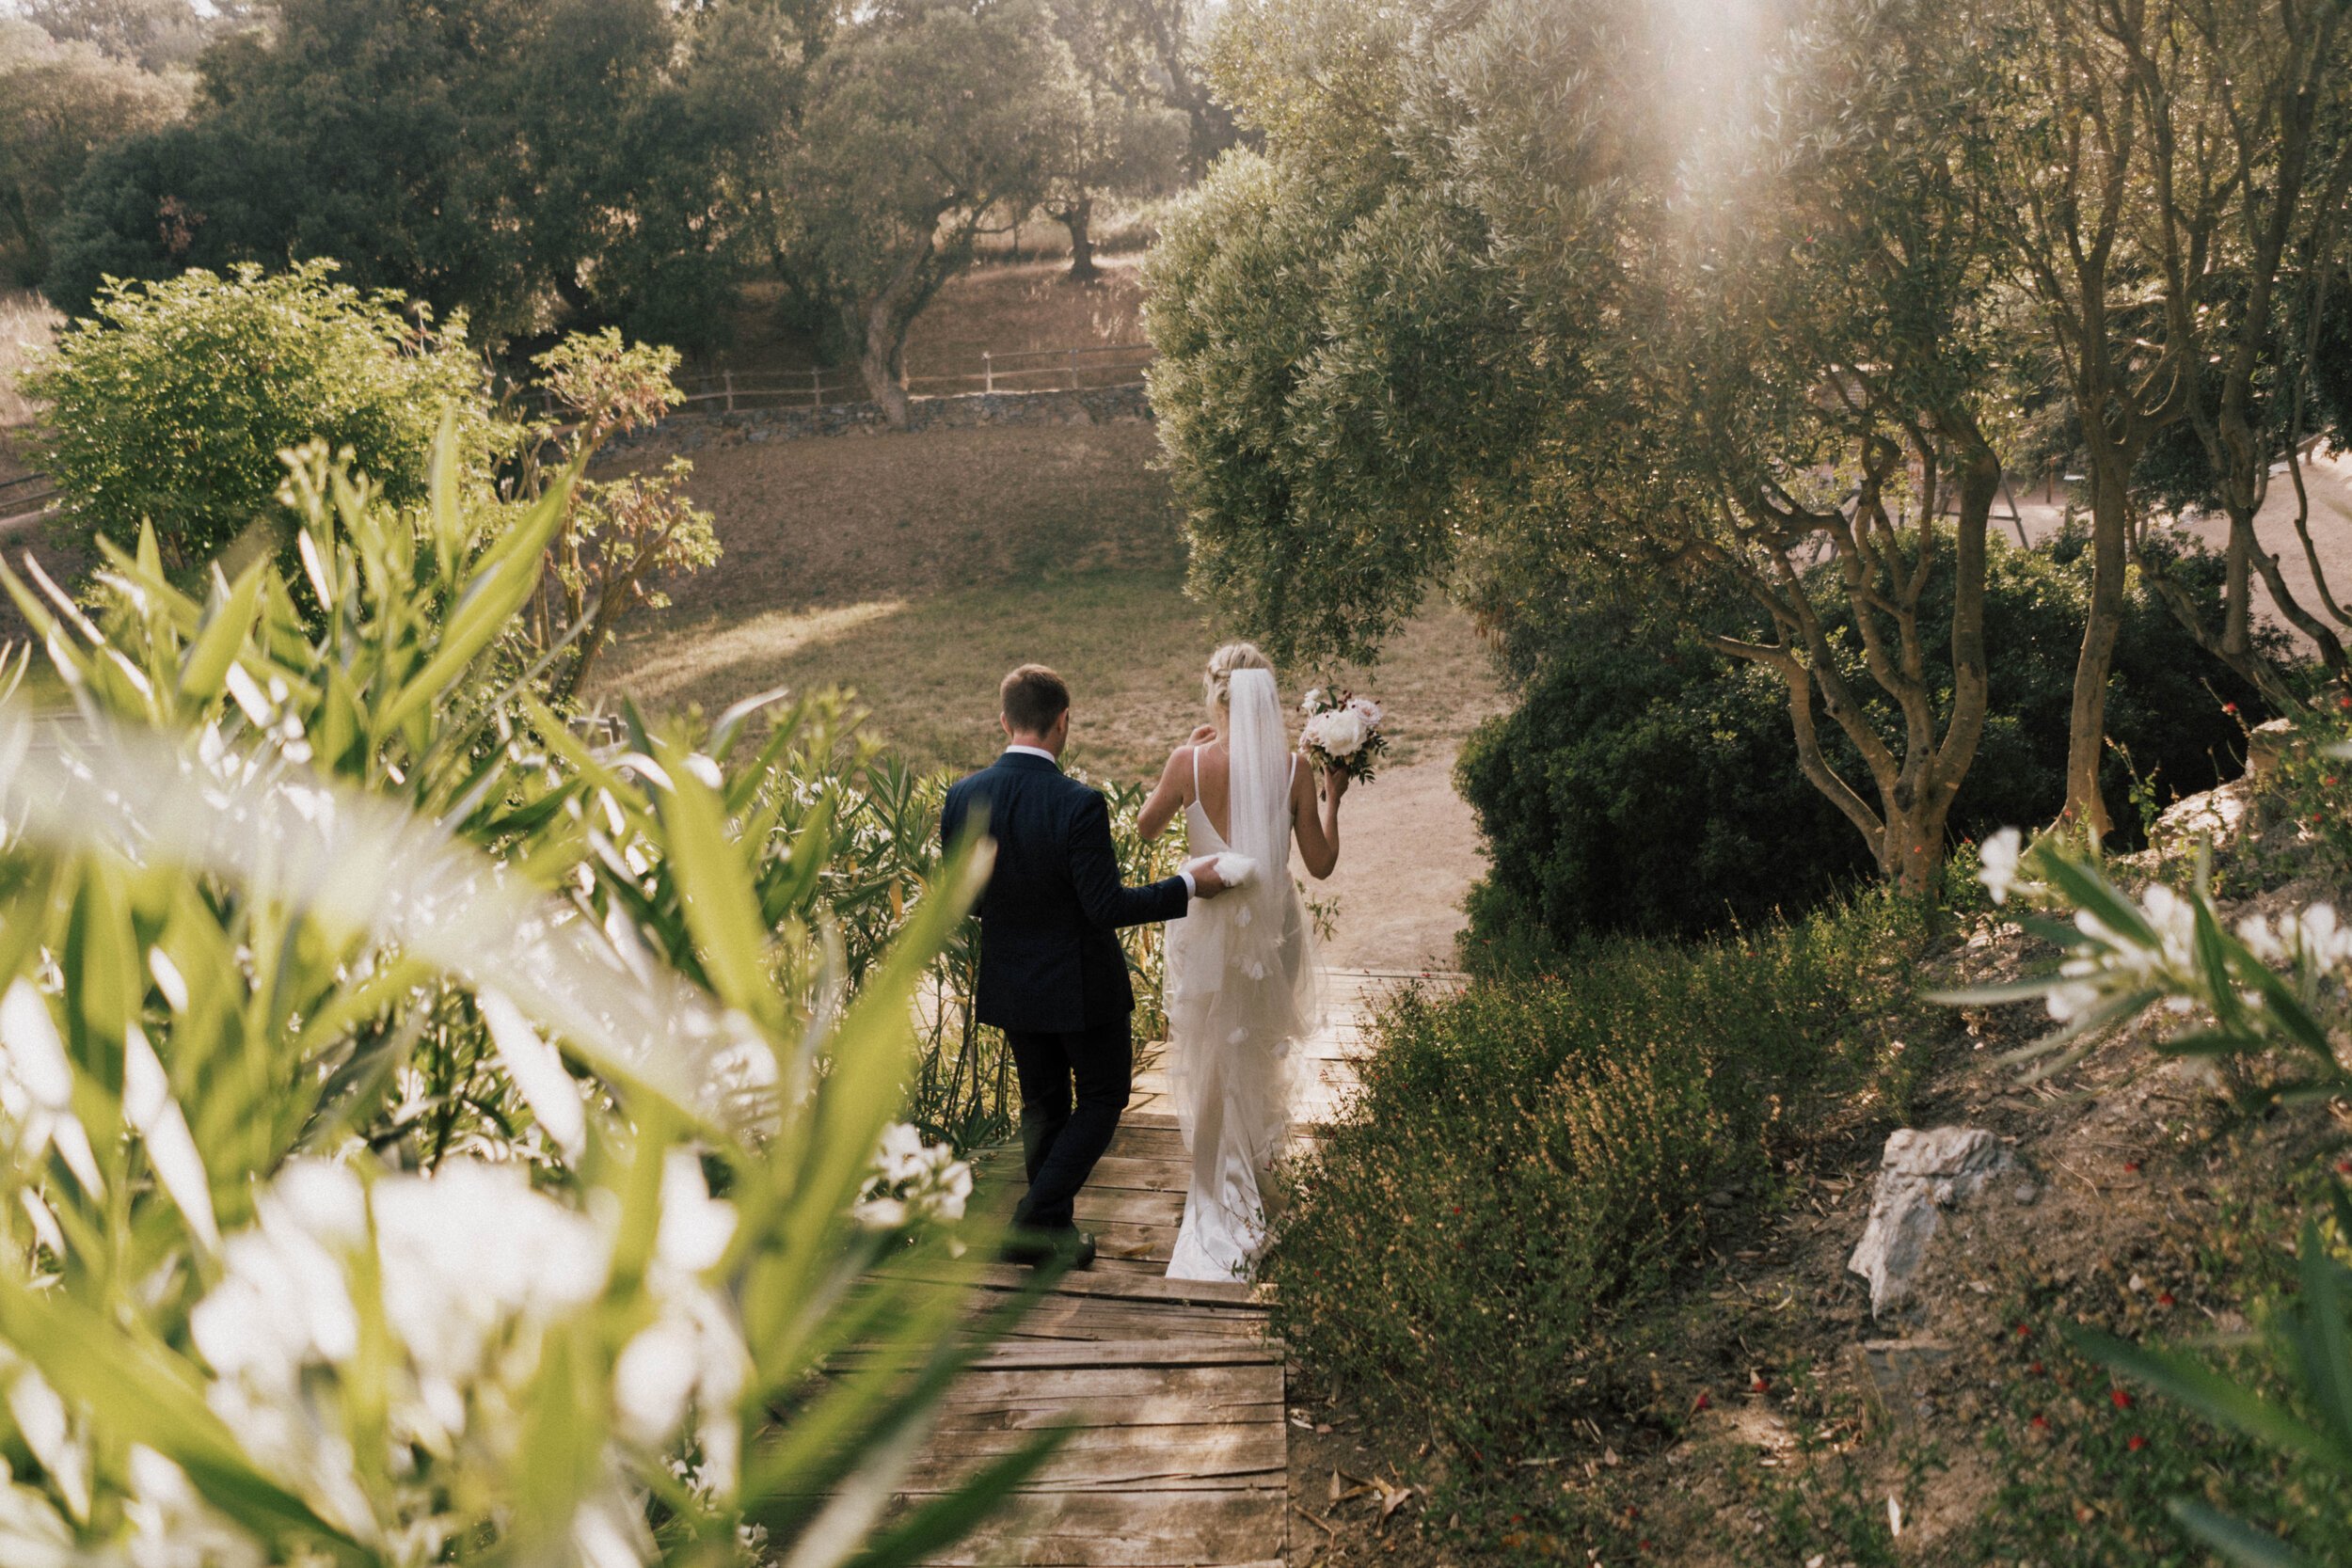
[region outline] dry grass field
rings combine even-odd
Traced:
[[[64,318],[37,294],[26,292],[0,293],[0,428],[22,425],[31,419],[34,407],[20,392],[17,382],[35,351],[47,347]],[[0,460],[5,460],[5,447],[0,447]]]
[[[1183,591],[1182,532],[1155,458],[1155,432],[1137,426],[1006,428],[707,447],[695,453],[694,495],[714,513],[725,555],[717,569],[675,587],[676,604],[613,649],[596,688],[610,699],[627,693],[650,709],[718,708],[770,686],[853,688],[871,713],[870,733],[925,765],[968,767],[993,753],[995,680],[1022,660],[1050,662],[1071,678],[1077,700],[1076,762],[1107,775],[1145,776],[1194,723],[1200,663],[1222,631]],[[1398,711],[1397,766],[1455,739],[1492,705],[1493,678],[1464,618],[1438,610],[1412,628],[1369,684]]]

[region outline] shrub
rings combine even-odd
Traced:
[[[246,263],[226,278],[199,269],[158,283],[114,283],[57,341],[52,357],[27,380],[30,395],[49,402],[43,465],[61,491],[69,522],[83,536],[130,541],[151,519],[167,565],[183,571],[212,559],[255,522],[280,516],[275,498],[285,474],[278,454],[320,438],[369,476],[396,508],[424,498],[435,435],[444,418],[454,419],[460,465],[479,476],[493,448],[483,366],[469,349],[462,318],[435,328],[421,311],[411,321],[398,294],[366,293],[332,280],[334,263],[315,261],[275,275]]]
[[[1462,752],[1457,780],[1486,832],[1493,869],[1473,897],[1467,958],[1474,968],[1535,964],[1581,933],[1613,931],[1691,935],[1808,909],[1876,872],[1860,835],[1800,773],[1782,686],[1752,666],[1719,658],[1688,635],[1640,627],[1552,640],[1518,708],[1484,725]],[[1985,618],[1993,683],[1992,714],[1949,823],[1955,835],[1973,838],[2010,821],[2048,821],[2063,805],[2068,716],[2087,586],[2081,535],[2065,532],[2034,550],[1994,546],[1988,569]],[[2242,734],[2226,703],[2253,715],[2259,695],[2200,649],[2164,606],[2135,589],[2116,653],[2105,786],[2112,800],[2145,780],[2162,800],[2233,777]],[[2222,564],[2208,553],[2185,549],[2177,572],[2193,592],[2217,597]],[[1923,626],[1930,659],[1948,669],[1948,610]],[[1849,778],[1865,776],[1835,725],[1821,724],[1827,752]],[[2121,814],[2118,837],[2129,846],[2142,832],[2137,814]]]
[[[1731,1219],[1767,1186],[1775,1148],[1834,1096],[1876,1116],[1899,1115],[1912,1062],[1880,1022],[1886,995],[1925,934],[1924,911],[1877,895],[1756,937],[1690,948],[1623,940],[1586,943],[1555,974],[1445,996],[1406,991],[1379,1018],[1354,1116],[1331,1131],[1295,1173],[1264,1275],[1278,1286],[1274,1326],[1311,1370],[1392,1420],[1422,1424],[1469,1457],[1531,1438],[1620,1374],[1613,1326],[1692,1259],[1716,1218]]]

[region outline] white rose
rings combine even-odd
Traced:
[[[1349,710],[1360,716],[1367,726],[1377,727],[1385,716],[1379,705],[1366,698],[1351,698],[1346,705]]]

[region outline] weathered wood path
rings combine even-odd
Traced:
[[[1187,1185],[1184,1154],[1159,1065],[1148,1063],[1117,1138],[1077,1203],[1078,1224],[1098,1233],[1103,1254],[1093,1270],[1069,1275],[952,1393],[941,1428],[909,1481],[912,1496],[940,1490],[1050,1422],[1073,1422],[1073,1435],[997,1520],[936,1561],[946,1564],[1011,1563],[1030,1568],[1174,1568],[1273,1563],[1289,1558],[1288,1427],[1283,1348],[1266,1335],[1264,1306],[1246,1284],[1175,1282],[1165,1277]],[[1367,1000],[1410,976],[1353,973],[1334,975],[1327,1024],[1301,1060],[1293,1112],[1303,1140],[1336,1117],[1362,1053]],[[987,1275],[985,1289],[1009,1291],[1024,1283],[1025,1272],[1001,1268]]]

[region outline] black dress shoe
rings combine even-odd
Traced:
[[[1059,1263],[1073,1269],[1090,1268],[1099,1254],[1096,1236],[1071,1227],[1017,1230],[1008,1237],[999,1249],[999,1257],[1006,1261],[1039,1266]]]

